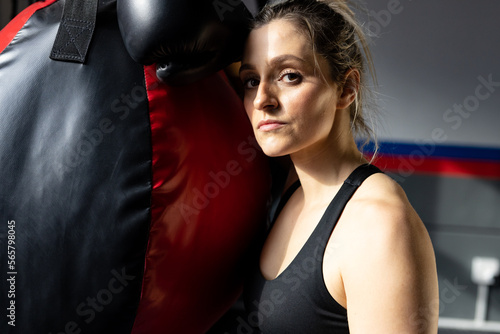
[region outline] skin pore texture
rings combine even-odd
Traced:
[[[266,154],[273,157],[289,155],[302,186],[294,193],[279,215],[263,247],[260,260],[260,268],[264,277],[269,280],[276,278],[291,262],[305,243],[321,218],[326,208],[350,173],[358,166],[367,162],[357,148],[351,129],[349,109],[355,98],[359,81],[359,72],[354,69],[346,73],[347,85],[341,87],[329,78],[329,65],[323,57],[314,54],[309,40],[291,21],[278,19],[251,31],[244,53],[239,74],[245,89],[244,104],[258,143]],[[324,255],[323,272],[325,284],[332,297],[347,310],[350,332],[354,334],[400,333],[436,333],[439,302],[435,257],[430,239],[422,222],[409,203],[403,190],[388,176],[379,173],[371,176],[361,185],[346,206],[329,241]]]

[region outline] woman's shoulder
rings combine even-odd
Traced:
[[[346,209],[346,218],[358,237],[365,237],[373,241],[377,241],[377,237],[386,239],[388,238],[417,237],[427,232],[420,218],[409,201],[402,187],[389,176],[382,173],[376,173],[365,180],[354,194]]]
[[[347,307],[350,312],[350,323],[361,332],[375,324],[380,328],[378,332],[416,332],[415,325],[404,319],[413,319],[418,312],[425,309],[424,317],[432,324],[425,333],[431,333],[437,323],[436,313],[427,305],[433,305],[438,296],[436,266],[431,240],[423,223],[409,202],[401,186],[388,176],[380,173],[371,176],[359,187],[346,208],[342,223],[342,239],[344,247],[338,247],[343,250],[340,265],[340,270],[348,302]]]
[[[419,269],[425,267],[431,270],[434,266],[434,253],[431,240],[424,224],[410,203],[402,187],[386,174],[377,173],[366,179],[353,196],[345,210],[342,225],[343,239],[353,241],[347,243],[344,252],[347,263],[358,263],[362,261],[367,265],[360,267],[347,265],[351,270],[345,271],[347,276],[349,271],[352,275],[364,275],[379,270],[383,271],[392,270],[396,267],[403,270],[397,274],[403,279],[409,273],[414,276]]]

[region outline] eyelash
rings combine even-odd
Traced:
[[[291,70],[286,70],[280,74],[278,78],[278,81],[282,81],[286,76],[292,75],[296,76],[296,78],[291,80],[291,81],[284,83],[293,84],[299,84],[302,80],[302,76],[299,72]],[[245,89],[248,89],[255,88],[258,84],[254,86],[248,86],[249,83],[254,80],[257,81],[261,81],[256,77],[251,76],[242,80],[243,85]]]
[[[285,71],[281,73],[278,80],[280,81],[284,79],[285,77],[289,75],[293,75],[296,76],[296,79],[291,81],[292,82],[286,82],[289,83],[297,84],[301,82],[302,78],[301,74],[299,72],[291,70],[285,70]]]
[[[251,81],[255,80],[256,81],[260,81],[255,77],[248,77],[242,80],[243,81],[243,85],[245,89],[250,89],[256,87],[254,86],[249,87],[248,85]]]

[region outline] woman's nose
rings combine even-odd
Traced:
[[[254,108],[258,110],[269,111],[276,109],[279,105],[277,97],[272,86],[268,84],[260,82],[254,101]]]

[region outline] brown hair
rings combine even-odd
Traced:
[[[365,35],[360,25],[355,19],[355,14],[348,6],[347,1],[335,0],[286,0],[284,1],[270,1],[255,18],[253,24],[254,29],[269,23],[274,20],[279,19],[289,20],[296,24],[311,42],[314,53],[324,57],[328,62],[330,69],[330,75],[333,81],[342,86],[346,84],[346,73],[352,69],[357,69],[360,74],[360,83],[355,101],[350,108],[351,126],[355,134],[364,138],[363,146],[372,141],[375,147],[375,154],[378,147],[376,139],[371,127],[367,123],[366,116],[364,112],[370,92],[366,86],[365,72],[367,66],[374,83],[377,83],[371,55]],[[374,124],[374,115],[370,114],[371,124]]]

